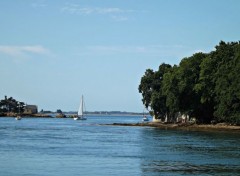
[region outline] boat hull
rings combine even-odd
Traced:
[[[142,119],[143,122],[149,121],[150,120],[146,117],[145,117],[143,118]]]
[[[87,118],[83,117],[75,117],[72,119],[77,120],[87,120]]]
[[[14,119],[17,120],[21,120],[22,119],[21,116],[18,116]]]

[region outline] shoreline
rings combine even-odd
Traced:
[[[28,114],[22,114],[21,117],[26,118],[55,118],[51,116],[52,115],[44,114],[30,114],[32,115]],[[0,115],[0,118],[14,118],[18,116],[16,114],[12,114],[10,115]]]
[[[161,129],[170,130],[176,130],[193,131],[204,131],[227,132],[233,132],[240,133],[240,126],[228,125],[224,123],[220,123],[215,125],[209,124],[166,124],[158,122],[145,122],[141,123],[120,123],[106,124],[104,125],[122,126],[126,126],[145,127],[153,127]]]

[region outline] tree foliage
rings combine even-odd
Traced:
[[[142,101],[146,108],[150,108],[156,117],[161,118],[165,115],[167,115],[173,119],[175,114],[179,112],[183,114],[187,114],[191,117],[197,118],[198,122],[204,123],[208,123],[212,120],[216,120],[220,122],[240,123],[240,78],[239,74],[240,68],[240,42],[234,42],[226,43],[222,41],[215,47],[215,51],[208,53],[197,53],[189,57],[182,59],[179,65],[172,66],[164,63],[160,65],[158,71],[154,71],[150,69],[147,69],[141,80],[139,87],[139,91],[143,97]]]
[[[11,112],[14,113],[21,113],[25,110],[24,109],[25,104],[22,102],[18,101],[11,97],[7,98],[7,96],[5,96],[3,100],[0,100],[0,112],[3,113]]]
[[[155,114],[159,114],[157,115],[164,114],[166,110],[167,111],[165,104],[166,100],[166,96],[163,94],[162,93],[162,83],[164,74],[165,74],[171,70],[171,65],[162,63],[159,67],[159,70],[155,72],[153,70],[149,69],[147,69],[144,76],[142,77],[141,82],[139,86],[139,92],[142,93],[143,98],[142,101],[146,108],[150,108],[149,107],[153,110],[152,113]]]

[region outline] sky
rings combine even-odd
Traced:
[[[188,57],[197,52],[210,52],[222,40],[228,42],[240,40],[240,0],[234,0],[101,0],[60,0],[56,1],[44,0],[0,0],[0,100],[6,95],[29,104],[35,104],[39,109],[55,111],[59,109],[66,111],[78,111],[81,95],[84,95],[87,111],[119,111],[142,112],[144,107],[141,101],[142,97],[138,90],[141,78],[149,67],[156,71],[161,63],[167,63],[172,65],[179,64],[182,58]]]

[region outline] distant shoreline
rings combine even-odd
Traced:
[[[57,117],[57,113],[51,113],[49,114],[28,114],[20,115],[24,118],[72,118],[70,117],[77,114],[70,113],[72,114],[63,114],[67,116],[65,117]],[[86,114],[86,116],[99,116],[99,117],[103,116],[107,116],[111,117],[116,116],[126,117],[130,116],[134,116],[138,117],[143,115],[139,114]],[[9,118],[14,117],[18,116],[16,115],[18,114],[5,115],[7,114],[0,114],[0,118],[3,117]]]
[[[107,124],[105,125],[122,126],[129,126],[148,127],[154,127],[167,130],[176,130],[195,131],[208,131],[225,132],[235,132],[240,133],[240,126],[230,125],[224,123],[220,123],[215,125],[209,124],[166,124],[158,122],[145,122],[143,123],[119,123]]]
[[[21,115],[21,117],[26,118],[54,118],[54,117],[48,114],[30,114],[32,115],[28,114],[23,114],[25,115]],[[16,114],[5,115],[7,114],[3,115],[0,115],[0,119],[2,117],[10,118],[15,117],[18,115]]]
[[[144,114],[138,113],[133,113],[129,112],[131,113],[87,113],[84,115],[89,116],[124,116],[122,117],[127,116],[141,116]],[[25,117],[54,117],[60,113],[51,112],[49,113],[45,113],[29,114],[23,114],[20,116]],[[10,114],[4,113],[0,113],[0,117],[15,117],[19,114],[15,113],[8,113]],[[78,113],[76,112],[74,113],[63,113],[61,114],[66,116],[66,117],[75,115]],[[146,113],[145,115],[149,116],[150,115]]]

